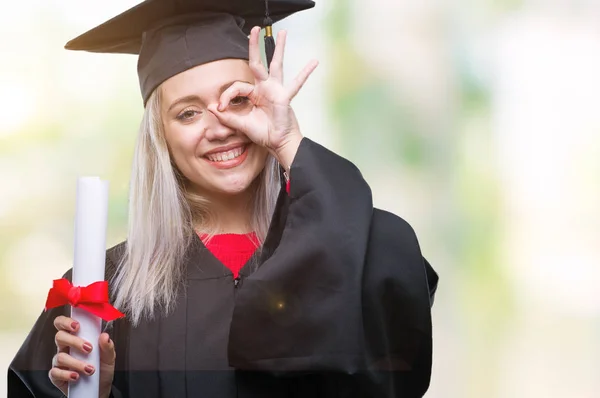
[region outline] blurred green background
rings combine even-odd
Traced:
[[[315,9],[293,17],[277,26],[289,30],[286,58],[286,77],[294,76],[312,57],[322,62],[293,104],[305,134],[355,162],[372,186],[376,205],[401,215],[417,230],[423,252],[442,277],[433,313],[435,348],[432,384],[427,397],[453,398],[542,397],[594,398],[600,396],[600,116],[600,2],[556,0],[411,1],[407,0],[322,0]],[[62,49],[66,41],[136,3],[130,0],[81,1],[67,0],[34,0],[14,3],[0,15],[0,365],[5,370],[42,308],[51,281],[71,266],[76,177],[94,174],[110,181],[109,247],[125,238],[128,181],[134,141],[143,109],[136,78],[136,57],[69,52]],[[0,394],[5,394],[6,378],[0,379]]]

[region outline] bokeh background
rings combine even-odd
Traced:
[[[289,30],[286,64],[287,77],[294,76],[311,57],[322,62],[294,103],[304,134],[356,162],[372,186],[376,205],[403,216],[416,229],[424,253],[442,277],[433,312],[435,348],[432,383],[427,398],[600,397],[600,86],[600,2],[596,0],[486,0],[471,1],[397,0],[320,0],[315,9],[293,17],[277,26]],[[32,0],[11,2],[0,15],[0,367],[5,370],[43,307],[50,282],[71,266],[76,177],[96,174],[111,183],[108,247],[125,238],[127,190],[133,146],[142,111],[133,56],[80,53],[62,50],[66,41],[138,2],[130,0]],[[0,378],[0,395],[5,395],[6,376]]]

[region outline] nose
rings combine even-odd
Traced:
[[[229,137],[235,134],[235,130],[221,123],[215,115],[211,112],[207,111],[205,115],[205,119],[206,127],[205,136],[208,140],[213,141],[224,141]]]

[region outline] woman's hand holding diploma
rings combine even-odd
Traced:
[[[99,398],[105,398],[109,397],[114,374],[115,361],[116,357],[114,342],[109,337],[108,333],[102,333],[96,345],[86,341],[74,334],[78,331],[79,323],[71,318],[63,316],[59,316],[53,321],[57,331],[55,338],[57,349],[57,353],[54,357],[52,363],[52,368],[49,373],[50,381],[66,395],[68,394],[68,383],[75,381],[86,375],[91,375],[98,371],[91,365],[83,361],[76,359],[70,355],[71,350],[76,350],[84,355],[89,353],[96,349],[100,349],[100,385]]]

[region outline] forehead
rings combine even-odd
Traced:
[[[194,67],[178,74],[166,80],[161,86],[161,94],[163,99],[163,103],[166,105],[182,97],[193,95],[199,96],[200,98],[212,101],[219,97],[221,93],[220,91],[223,86],[238,80],[252,82],[254,81],[252,73],[248,65],[247,61],[239,59],[226,59],[211,62]]]

